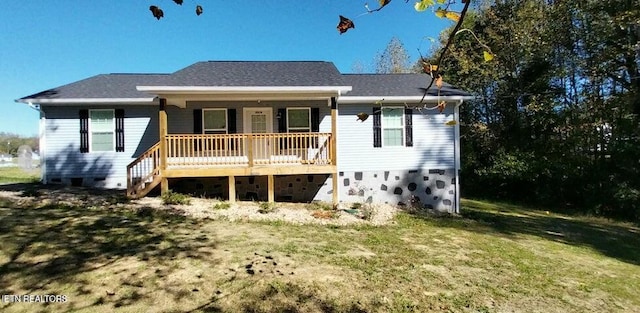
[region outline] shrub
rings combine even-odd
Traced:
[[[212,210],[225,210],[230,208],[231,206],[231,204],[227,202],[217,202],[219,203],[215,203],[212,208],[214,209]]]
[[[314,201],[307,205],[307,208],[311,210],[320,210],[329,211],[334,210],[333,205],[329,203],[325,202],[318,201]]]
[[[265,214],[275,212],[277,208],[276,207],[275,203],[271,202],[261,202],[260,204],[259,202],[259,207],[258,212],[262,214]]]
[[[163,204],[182,205],[189,205],[191,202],[190,196],[184,194],[178,193],[172,191],[168,191],[168,192],[164,194],[161,196],[163,203]]]

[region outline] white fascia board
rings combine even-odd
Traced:
[[[322,93],[334,93],[338,94],[345,93],[352,90],[352,86],[138,86],[135,88],[139,91],[155,94],[219,94],[242,93]]]
[[[154,104],[158,101],[153,97],[147,98],[68,98],[46,99],[31,98],[27,99],[20,99],[14,101],[16,102],[28,104],[30,103],[45,104]]]
[[[347,104],[366,103],[376,102],[403,103],[419,103],[424,102],[447,101],[459,101],[472,100],[476,98],[472,96],[432,96],[430,95],[425,97],[419,96],[386,96],[388,97],[380,96],[343,96],[338,98],[337,100],[339,104]]]

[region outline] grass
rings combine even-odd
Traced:
[[[22,168],[15,166],[17,167],[0,167],[0,184],[19,183],[34,183],[39,181],[40,175],[40,169],[24,170]]]
[[[0,303],[0,312],[60,311],[95,312],[354,312],[629,312],[640,311],[640,229],[635,225],[589,217],[571,216],[505,204],[464,200],[462,217],[438,217],[404,213],[397,216],[395,226],[330,227],[314,225],[292,225],[280,222],[244,223],[191,218],[151,209],[132,210],[115,207],[20,204],[0,197],[0,289],[3,294],[56,294],[68,296],[66,303]]]

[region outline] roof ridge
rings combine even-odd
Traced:
[[[111,73],[101,74],[102,75],[143,75],[147,76],[156,75],[172,75],[169,73],[121,73],[113,72],[115,73]]]
[[[377,75],[382,76],[401,75],[429,75],[425,73],[341,73],[341,75]]]

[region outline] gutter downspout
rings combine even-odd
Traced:
[[[460,212],[460,172],[461,168],[460,155],[461,151],[460,144],[460,132],[459,107],[463,104],[463,100],[459,100],[454,108],[454,120],[458,122],[454,125],[454,160],[455,182],[455,197],[454,212],[458,215]]]

